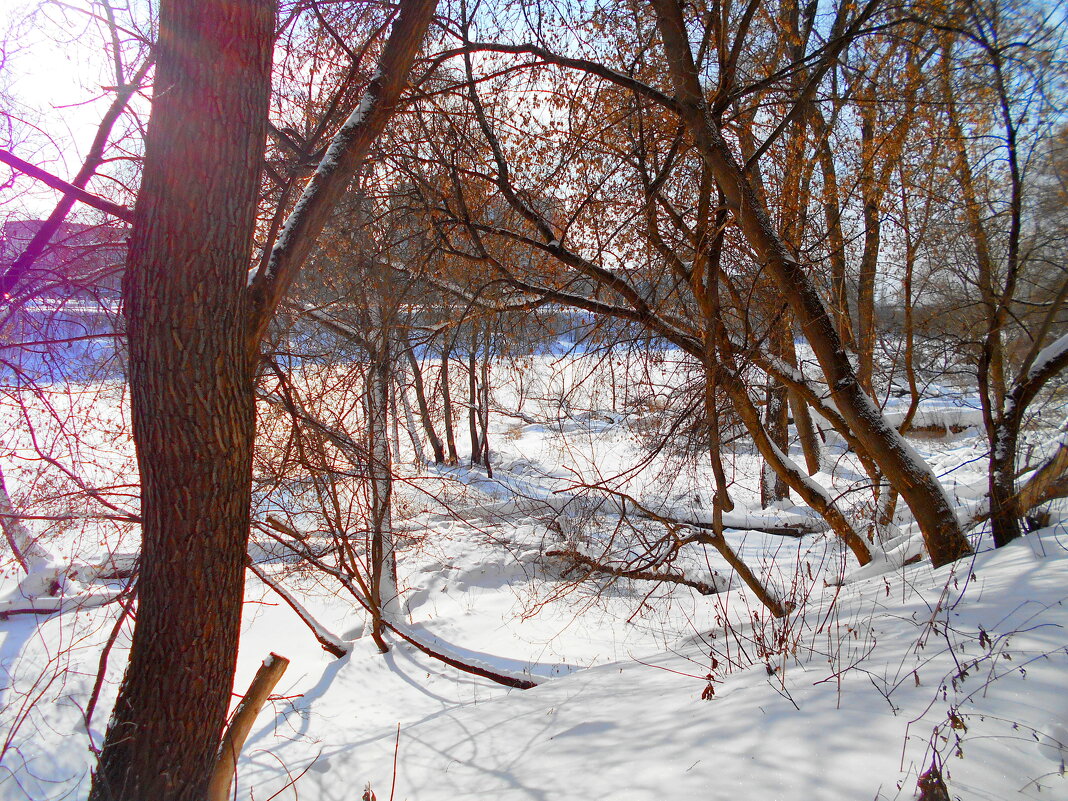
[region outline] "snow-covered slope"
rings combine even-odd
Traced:
[[[287,656],[292,664],[258,720],[239,763],[235,798],[349,801],[360,798],[368,782],[379,801],[485,798],[512,801],[723,799],[860,801],[915,798],[918,777],[937,765],[954,799],[1068,799],[1064,765],[1068,740],[1068,518],[1054,514],[1051,525],[996,553],[979,540],[976,557],[934,572],[926,562],[902,565],[918,543],[906,517],[899,516],[893,555],[858,571],[841,546],[826,533],[795,538],[738,529],[727,531],[731,543],[760,576],[798,603],[797,611],[777,621],[744,590],[713,551],[686,553],[674,566],[696,574],[720,573],[732,589],[711,597],[683,587],[611,579],[587,581],[544,554],[563,543],[627,549],[627,539],[612,540],[619,512],[612,504],[599,508],[590,486],[641,461],[650,421],[640,413],[600,410],[592,395],[582,402],[588,411],[535,423],[501,416],[493,429],[495,477],[468,468],[405,471],[397,503],[406,534],[399,558],[406,628],[462,657],[540,681],[534,690],[511,690],[440,664],[393,637],[392,652],[381,656],[363,633],[363,613],[330,582],[261,552],[265,570],[353,650],[339,661],[321,650],[311,633],[277,594],[250,575],[236,690],[242,692],[269,651]],[[129,644],[129,622],[114,637],[98,705],[85,724],[102,650],[122,609],[119,602],[43,619],[20,614],[0,623],[2,675],[0,801],[84,798]],[[660,509],[695,520],[706,514],[710,478],[665,454],[612,486]],[[967,431],[948,439],[917,441],[964,511],[981,497],[982,443]],[[795,521],[797,508],[760,511],[755,501],[758,462],[740,448],[731,463],[738,527],[769,516]],[[865,478],[832,442],[822,480],[848,505]],[[502,389],[500,403],[520,408]]]
[[[263,720],[241,771],[242,786],[265,798],[281,786],[280,762],[294,775],[308,769],[294,786],[301,798],[349,800],[368,781],[380,799],[389,796],[395,773],[396,799],[647,799],[678,798],[839,799],[912,798],[919,774],[939,763],[953,796],[965,799],[1068,798],[1063,762],[1068,718],[1066,611],[1068,568],[1062,530],[1048,529],[1000,552],[984,552],[972,561],[936,572],[921,564],[822,591],[825,599],[804,616],[760,631],[737,622],[733,632],[703,627],[659,653],[630,655],[546,682],[531,691],[506,691],[439,668],[403,644],[383,658],[367,645],[340,662],[308,664],[308,650],[296,658],[306,672],[285,689],[305,697],[277,704],[278,720]],[[448,636],[503,654],[519,652],[514,628],[474,632],[462,613],[441,626]],[[585,631],[567,630],[545,641],[547,654],[567,650],[564,641],[585,639]],[[628,625],[604,609],[597,615],[604,630]],[[575,650],[589,659],[597,647],[579,642]],[[786,653],[762,652],[785,637]]]

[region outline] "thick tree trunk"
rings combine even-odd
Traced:
[[[244,569],[250,518],[252,449],[254,434],[254,368],[259,340],[341,191],[392,113],[434,9],[434,0],[404,1],[384,50],[364,114],[353,116],[331,144],[329,166],[318,170],[267,265],[249,285],[248,278],[267,119],[276,4],[271,0],[162,0],[153,109],[146,142],[145,163],[124,283],[132,421],[141,478],[142,543],[138,610],[129,662],[90,791],[90,801],[203,801],[216,758],[232,688],[244,588]]]
[[[161,10],[154,106],[148,132],[144,172],[124,281],[132,419],[141,478],[142,546],[137,617],[129,663],[103,747],[90,798],[97,801],[204,801],[230,701],[242,606],[246,547],[250,520],[251,463],[254,428],[253,364],[248,349],[246,286],[270,87],[274,3],[270,0],[206,0],[200,3],[163,2]]]

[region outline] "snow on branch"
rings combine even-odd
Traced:
[[[268,587],[283,599],[311,631],[323,649],[339,659],[351,651],[351,643],[346,643],[327,629],[314,618],[302,604],[278,582],[268,576],[250,561],[247,567],[264,585]]]
[[[76,595],[70,595],[59,597],[12,597],[0,603],[0,620],[7,620],[10,616],[23,614],[40,615],[60,614],[103,606],[118,600],[123,593],[123,589],[112,590]]]
[[[1026,381],[1039,380],[1042,375],[1048,372],[1055,373],[1068,364],[1068,333],[1066,333],[1041,350],[1037,355],[1027,375]]]
[[[257,347],[279,303],[309,254],[328,220],[331,212],[361,167],[371,148],[393,114],[408,80],[409,73],[436,6],[436,0],[412,0],[400,5],[399,13],[383,49],[378,67],[356,108],[332,139],[319,165],[285,223],[265,265],[249,276],[251,318],[249,347],[253,349]]]
[[[538,685],[538,681],[528,673],[503,669],[456,648],[450,644],[422,632],[403,631],[396,624],[383,620],[384,627],[403,640],[427,655],[464,672],[486,678],[496,683],[518,689],[530,689]]]

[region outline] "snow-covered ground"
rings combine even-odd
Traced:
[[[425,470],[402,466],[397,515],[406,533],[399,558],[405,624],[422,639],[448,644],[451,653],[539,681],[533,690],[510,689],[450,668],[398,640],[384,656],[363,636],[341,660],[330,656],[277,594],[250,575],[236,691],[242,692],[269,651],[285,655],[292,663],[254,727],[238,766],[236,798],[353,801],[369,783],[379,801],[484,798],[531,801],[607,799],[915,799],[918,778],[934,764],[941,768],[953,799],[1068,799],[1064,765],[1068,749],[1068,516],[1053,515],[1050,526],[996,552],[980,537],[977,556],[934,572],[926,561],[902,565],[918,544],[907,517],[898,515],[894,557],[862,568],[826,533],[794,538],[734,529],[727,536],[751,567],[798,608],[777,621],[738,582],[715,551],[692,550],[675,566],[694,577],[718,573],[732,588],[714,597],[653,582],[581,578],[544,554],[563,545],[626,551],[636,536],[590,486],[605,481],[647,507],[694,519],[706,511],[712,476],[683,455],[662,453],[639,472],[616,478],[645,457],[674,382],[671,363],[662,364],[645,399],[617,399],[604,377],[583,383],[581,364],[531,358],[521,378],[500,376],[496,403],[525,417],[493,417],[494,477],[467,467]],[[46,618],[18,615],[0,623],[2,676],[0,800],[84,798],[128,646],[128,623],[115,638],[97,706],[87,727],[85,713],[120,604]],[[973,430],[916,442],[965,514],[984,492],[983,442]],[[349,641],[363,632],[363,613],[328,582],[283,560],[267,561],[261,569],[297,596],[326,629]],[[736,525],[767,517],[757,503],[759,463],[740,447],[731,458]],[[859,469],[830,439],[821,480],[858,514],[866,496]],[[662,535],[649,520],[635,524],[640,533]],[[783,507],[776,518],[795,519],[805,510]],[[82,527],[77,548],[97,546]],[[5,464],[13,497],[22,489]],[[944,420],[931,405],[925,419]]]

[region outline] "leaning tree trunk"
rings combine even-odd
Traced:
[[[406,342],[405,345],[407,358],[411,369],[420,418],[434,455],[435,464],[444,464],[446,460],[442,442],[435,429],[426,394],[422,373],[422,367],[410,344]]]
[[[104,743],[90,797],[94,801],[203,801],[214,764],[231,696],[243,597],[245,553],[250,521],[251,460],[254,431],[253,366],[247,343],[246,277],[250,259],[269,95],[274,16],[273,0],[205,0],[199,3],[165,2],[161,5],[155,96],[124,284],[132,417],[141,481],[142,544],[137,617],[130,659]]]
[[[937,568],[972,552],[944,490],[929,466],[913,452],[900,434],[888,424],[860,385],[830,315],[806,269],[791,256],[776,233],[766,208],[759,200],[745,170],[735,159],[730,146],[710,114],[690,47],[681,5],[677,0],[653,0],[654,8],[681,117],[693,135],[697,150],[715,178],[743,234],[767,272],[783,294],[812,349],[830,388],[832,399],[859,442],[907,502],[921,530],[931,561]]]

